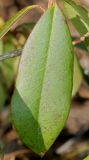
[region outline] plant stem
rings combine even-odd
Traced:
[[[22,51],[22,49],[20,49],[15,51],[14,51],[6,53],[7,54],[1,55],[0,56],[0,61],[2,61],[12,58],[16,57],[21,55]]]
[[[71,44],[75,45],[80,44],[80,43],[85,41],[85,40],[89,38],[89,32],[87,32],[87,33],[78,39],[72,42],[74,43]]]
[[[13,51],[9,52],[8,52],[2,55],[0,55],[0,62],[5,60],[19,56],[22,54],[22,50],[24,49],[20,49],[18,50]],[[85,41],[85,39],[89,38],[89,32],[86,34],[82,37],[81,37],[78,39],[72,42],[73,46],[75,46],[75,45]]]
[[[56,2],[56,0],[49,0],[48,3],[48,8],[51,8]]]
[[[8,52],[2,55],[0,55],[0,61],[2,61],[12,58],[19,56],[22,54],[22,50],[24,49],[18,49],[20,50],[16,50],[14,51]],[[80,44],[80,43],[85,41],[85,40],[89,38],[89,32],[87,32],[87,33],[78,39],[72,42],[73,46],[77,45],[75,44]],[[52,0],[48,0],[51,1],[52,3]]]

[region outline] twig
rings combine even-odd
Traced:
[[[22,49],[20,49],[18,50],[9,52],[3,55],[0,55],[0,61],[4,61],[4,60],[16,57],[21,55],[22,51]],[[85,35],[76,40],[71,43],[74,45],[75,47],[75,45],[85,41],[88,37],[89,39],[89,33],[88,31]],[[55,2],[55,0],[54,1],[50,0],[50,3]]]
[[[21,49],[14,51],[6,53],[7,54],[0,55],[0,61],[2,61],[12,58],[16,57],[21,55],[22,51],[22,49]]]
[[[72,42],[74,43],[71,44],[75,45],[80,44],[82,42],[84,42],[88,37],[89,39],[89,32],[87,32],[87,33],[78,39]]]

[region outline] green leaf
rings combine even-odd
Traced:
[[[85,9],[80,6],[76,4],[71,0],[72,1],[66,0],[65,0],[64,7],[64,13],[67,15],[69,19],[71,19],[72,22],[75,27],[81,36],[82,36],[88,32],[89,32],[89,14]],[[89,39],[85,40],[84,44],[88,51],[89,51]]]
[[[33,6],[29,6],[19,11],[18,13],[5,23],[5,24],[0,30],[0,39],[7,33],[16,22],[20,19],[29,11],[33,9],[39,7],[36,5],[31,5]]]
[[[19,67],[16,83],[16,88],[12,100],[12,119],[15,126],[20,136],[25,144],[29,147],[35,152],[40,155],[44,155],[47,150],[48,150],[55,140],[63,128],[66,122],[69,113],[72,93],[73,73],[73,57],[71,37],[67,26],[64,18],[59,8],[56,6],[47,10],[34,28],[23,50]]]
[[[68,0],[65,0],[65,2],[66,2],[71,6],[72,6],[75,11],[80,18],[82,19],[83,23],[85,23],[86,26],[89,30],[89,13],[83,8],[79,5],[78,5],[74,2],[71,0],[72,1]]]
[[[89,156],[84,159],[85,160],[89,160]]]
[[[82,71],[81,71],[79,63],[77,58],[75,54],[74,59],[74,70],[73,81],[73,85],[72,96],[76,96],[75,95],[79,89],[80,86],[83,80],[83,78]]]
[[[63,7],[65,15],[67,15],[68,18],[71,19],[75,17],[76,17],[77,13],[76,12],[72,6],[66,2],[64,2],[64,9]]]

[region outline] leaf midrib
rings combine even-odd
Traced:
[[[38,108],[37,121],[38,121],[38,123],[39,123],[39,113],[40,113],[40,107],[41,107],[42,92],[43,92],[44,80],[45,79],[45,73],[46,73],[47,63],[48,61],[49,54],[48,53],[49,53],[49,49],[50,49],[51,38],[53,30],[52,28],[53,28],[52,26],[53,26],[54,22],[55,7],[53,8],[53,13],[52,13],[53,15],[52,14],[51,29],[50,29],[50,34],[49,34],[49,43],[48,43],[47,51],[46,52],[47,52],[47,57],[45,61],[45,69],[44,69],[44,75],[42,80],[41,94],[40,93],[39,108]],[[37,137],[39,138],[39,130],[38,130],[38,136]],[[40,125],[40,124],[39,124]],[[39,129],[39,128],[38,129]],[[39,141],[39,140],[38,141]]]

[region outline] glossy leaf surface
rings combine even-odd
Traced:
[[[18,132],[24,143],[39,155],[44,155],[47,150],[48,150],[55,140],[63,128],[67,119],[70,108],[72,90],[73,76],[73,61],[72,44],[70,34],[64,18],[60,10],[57,6],[56,6],[47,10],[34,28],[30,36],[27,41],[22,54],[17,77],[16,84],[16,88],[12,100],[12,118],[15,126]]]

